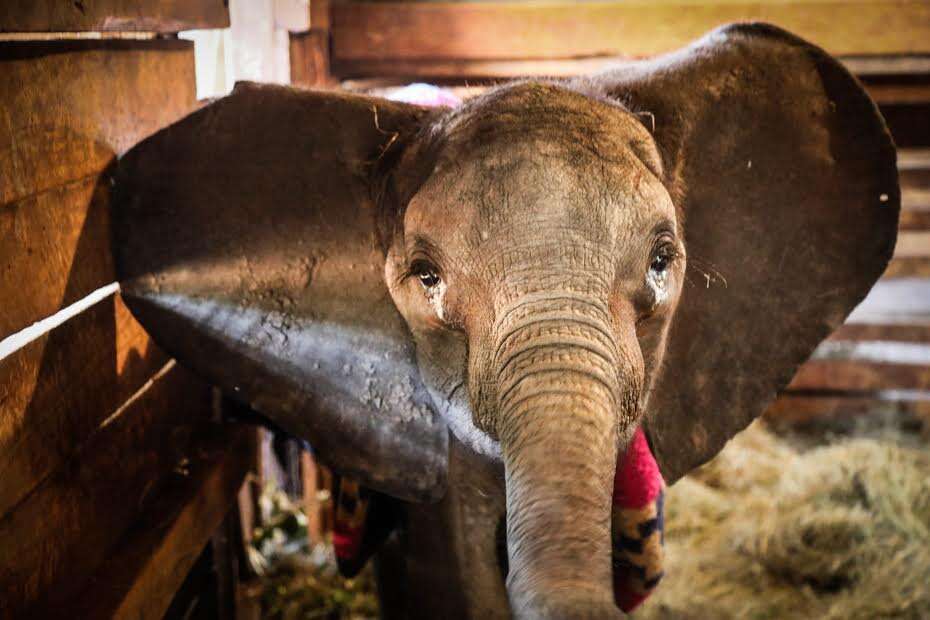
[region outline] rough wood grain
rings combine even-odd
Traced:
[[[0,207],[0,295],[4,300],[4,310],[0,315],[0,339],[75,302],[116,279],[109,244],[109,187],[92,176]]]
[[[919,0],[855,0],[843,3],[841,10],[835,1],[791,0],[776,2],[694,2],[665,0],[657,2],[520,2],[334,3],[331,10],[334,57],[340,61],[368,59],[544,59],[615,55],[641,57],[677,49],[722,23],[750,20],[769,21],[818,44],[834,55],[894,54],[930,52],[930,4]]]
[[[0,481],[0,515],[4,515],[74,453],[105,419],[144,385],[168,361],[168,357],[152,343],[145,331],[133,318],[118,295],[100,302],[0,362]]]
[[[229,25],[228,11],[223,0],[46,0],[5,0],[0,7],[0,32],[64,32],[87,31],[131,31],[170,32],[202,28],[223,28]]]
[[[140,139],[178,118],[195,106],[192,47],[189,41],[74,41],[54,43],[0,43],[0,151],[0,239],[0,299],[4,299],[4,310],[0,315],[0,339],[53,313],[115,279],[109,252],[108,201],[108,168],[114,159]]]
[[[0,561],[0,617],[46,617],[41,613],[30,611],[38,604],[46,605],[50,597],[65,601],[75,595],[82,577],[97,572],[112,556],[112,550],[119,537],[142,515],[145,499],[153,497],[168,476],[181,474],[185,460],[190,461],[197,431],[210,421],[211,389],[175,365],[136,399],[113,415],[90,436],[67,461],[0,520],[0,558],[15,558],[15,562]]]
[[[238,425],[218,428],[214,436],[198,448],[198,454],[188,466],[189,476],[173,476],[154,500],[146,503],[144,516],[126,533],[112,552],[112,558],[93,577],[76,600],[55,604],[45,610],[53,616],[108,619],[159,620],[205,545],[236,501],[237,493],[249,472],[255,470],[256,439],[257,429]]]

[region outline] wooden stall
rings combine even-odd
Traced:
[[[223,402],[211,388],[167,357],[133,318],[119,297],[110,250],[110,181],[115,159],[143,138],[196,108],[193,44],[170,35],[181,28],[220,28],[229,24],[223,0],[193,0],[186,2],[57,2],[5,2],[0,10],[0,618],[161,618],[208,541],[227,516],[256,457],[254,428],[223,423]]]

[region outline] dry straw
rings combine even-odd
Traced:
[[[930,455],[925,446],[907,445],[901,436],[849,439],[802,451],[757,423],[735,439],[715,460],[670,488],[667,500],[667,576],[654,595],[633,617],[640,619],[677,618],[837,618],[930,618]]]

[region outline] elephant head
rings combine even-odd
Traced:
[[[160,344],[183,363],[316,447],[326,461],[377,489],[408,501],[435,501],[444,491],[448,437],[504,465],[507,509],[508,591],[513,610],[526,617],[612,616],[610,539],[611,495],[617,455],[642,424],[664,475],[670,482],[707,460],[766,407],[822,339],[843,320],[881,274],[894,248],[899,202],[894,146],[877,110],[855,79],[823,51],[774,27],[759,24],[723,27],[677,53],[575,80],[504,84],[454,110],[433,110],[361,96],[246,84],[137,146],[121,161],[114,231],[118,265],[127,304]]]

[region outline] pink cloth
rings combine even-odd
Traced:
[[[408,103],[430,107],[438,107],[442,106],[451,107],[456,107],[462,103],[461,99],[451,92],[433,85],[422,83],[413,83],[391,93],[387,98],[390,100]]]
[[[632,440],[626,452],[618,461],[617,473],[615,477],[613,503],[624,508],[642,508],[657,498],[663,487],[663,481],[657,464],[651,452],[644,433],[641,427],[636,430]]]

